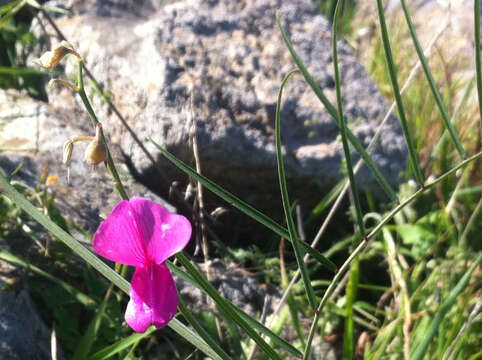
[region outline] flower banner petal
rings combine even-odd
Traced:
[[[171,213],[166,209],[160,205],[152,201],[134,196],[130,201],[132,207],[137,216],[140,230],[145,243],[149,259],[158,264],[162,263],[171,256],[180,251],[186,246],[190,239],[192,230],[190,222],[183,216]]]
[[[96,252],[107,259],[124,264],[135,266],[143,266],[147,260],[145,244],[142,240],[142,233],[139,229],[135,215],[129,202],[124,200],[117,205],[107,219],[102,222],[94,236],[93,243],[93,247]]]
[[[165,263],[159,265],[152,263],[148,263],[145,267],[137,268],[131,282],[131,297],[125,315],[125,320],[134,331],[139,332],[145,332],[151,323],[157,328],[163,328],[173,318],[177,311],[178,299],[177,292],[174,281]]]

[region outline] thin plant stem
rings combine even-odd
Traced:
[[[337,0],[333,22],[333,33],[332,38],[334,71],[335,79],[335,85],[340,129],[345,157],[350,186],[356,213],[356,218],[361,236],[363,237],[365,231],[363,221],[363,216],[354,175],[352,162],[351,158],[350,149],[347,138],[347,126],[343,112],[340,79],[337,45],[337,37],[338,21],[342,0]]]
[[[424,187],[424,181],[422,172],[420,168],[415,147],[409,129],[404,107],[399,88],[396,70],[391,49],[385,17],[382,2],[381,0],[377,0],[378,12],[385,55],[394,94],[397,105],[398,113],[409,153],[410,162],[416,178],[420,186]]]
[[[475,57],[477,85],[478,94],[480,123],[480,128],[479,130],[482,134],[482,68],[481,53],[480,46],[481,48],[480,27],[480,0],[474,0],[474,21],[475,43]]]
[[[448,131],[454,143],[459,154],[463,158],[465,159],[466,153],[454,128],[451,123],[448,113],[444,104],[440,93],[438,89],[420,45],[415,29],[412,23],[409,11],[405,0],[401,0],[402,7],[412,39],[414,45],[428,82],[433,95],[442,117],[445,127]]]
[[[82,100],[88,112],[95,129],[95,127],[99,122],[91,105],[85,92],[84,86],[83,75],[83,62],[79,58],[78,63],[78,77],[77,79],[78,93]],[[106,162],[111,174],[114,181],[115,186],[123,200],[128,200],[129,198],[126,192],[118,173],[110,153],[104,134],[102,134],[102,140],[107,149],[107,157]]]

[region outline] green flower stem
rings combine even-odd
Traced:
[[[479,106],[480,126],[479,130],[482,134],[482,73],[481,54],[480,45],[481,47],[480,26],[480,0],[474,0],[474,20],[475,42],[475,51],[476,71],[477,85]]]
[[[451,122],[447,111],[441,96],[431,72],[421,46],[420,45],[415,29],[411,20],[410,14],[405,0],[401,0],[402,7],[412,39],[414,45],[432,92],[442,117],[445,127],[448,131],[461,157],[465,158],[466,154],[464,149]]]
[[[387,214],[383,218],[362,241],[343,264],[333,278],[333,279],[325,292],[317,310],[310,330],[304,355],[304,359],[309,359],[310,348],[321,313],[327,301],[333,292],[338,282],[349,267],[352,261],[368,244],[371,239],[375,237],[382,228],[399,212],[406,206],[419,197],[426,191],[472,161],[474,161],[482,157],[482,151],[472,156],[461,162],[445,173],[430,183],[421,188],[394,208]]]
[[[385,55],[395,98],[397,105],[398,112],[402,128],[408,148],[410,161],[414,172],[415,177],[421,186],[424,187],[424,181],[422,172],[419,165],[416,151],[411,137],[410,132],[406,118],[404,107],[398,84],[396,69],[393,58],[388,33],[382,2],[381,0],[377,0],[378,12]]]
[[[295,69],[288,73],[281,84],[277,100],[276,117],[275,127],[277,155],[278,173],[282,200],[286,222],[288,227],[289,235],[294,251],[299,270],[300,269],[303,282],[310,306],[314,309],[316,308],[316,300],[313,288],[310,279],[307,267],[303,259],[304,255],[302,251],[300,242],[292,214],[290,202],[287,187],[284,163],[282,154],[281,143],[281,102],[283,90],[286,83],[291,76],[299,70]]]
[[[82,100],[88,112],[95,129],[95,127],[99,122],[85,92],[83,78],[83,62],[79,58],[78,63],[78,77],[77,79],[78,93]],[[123,200],[128,200],[129,198],[126,192],[118,173],[110,153],[104,134],[102,134],[102,139],[107,149],[107,165],[114,181],[115,186]]]
[[[342,0],[337,0],[333,22],[333,32],[332,36],[333,44],[333,59],[337,102],[338,108],[338,115],[343,146],[350,185],[356,212],[357,223],[362,237],[364,236],[365,232],[363,221],[363,217],[354,174],[349,145],[347,138],[347,125],[345,121],[345,117],[343,115],[343,109],[341,91],[341,86],[339,68],[337,45],[337,39],[338,19],[341,6]]]

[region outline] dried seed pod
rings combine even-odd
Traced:
[[[96,135],[93,141],[91,141],[86,149],[84,157],[84,162],[90,165],[96,165],[106,160],[107,154],[107,150],[103,140],[102,124],[98,123],[96,129]]]
[[[72,45],[65,41],[60,42],[62,43],[57,44],[53,50],[45,52],[39,59],[41,66],[46,69],[51,69],[55,67],[66,54],[72,54],[78,57],[78,59],[82,60],[79,54],[73,49]]]

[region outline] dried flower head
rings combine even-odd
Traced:
[[[76,56],[79,60],[83,60],[80,56],[73,48],[71,44],[66,41],[62,41],[61,43],[57,44],[53,50],[45,52],[39,59],[40,65],[46,69],[51,69],[55,67],[66,54],[72,54]]]
[[[91,141],[86,149],[84,157],[84,162],[90,165],[96,165],[106,160],[107,154],[107,150],[103,140],[102,124],[98,123],[96,129],[96,134],[95,139]]]

